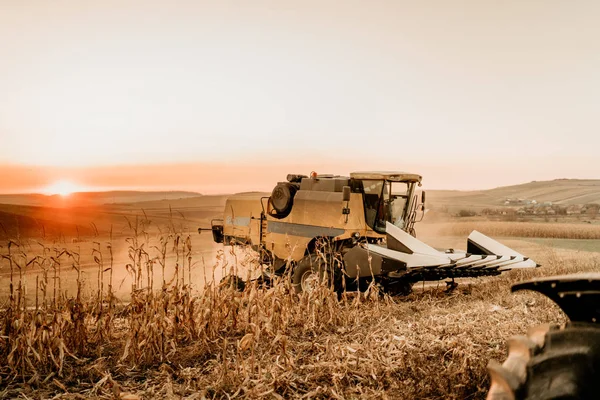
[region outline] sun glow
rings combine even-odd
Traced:
[[[48,195],[58,195],[66,197],[75,192],[82,191],[86,189],[76,184],[71,181],[62,179],[54,182],[49,185],[45,187],[41,190],[42,193]]]

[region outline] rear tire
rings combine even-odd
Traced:
[[[300,260],[295,267],[291,278],[293,287],[296,293],[300,293],[304,291],[309,292],[314,290],[321,285],[326,285],[336,293],[340,293],[342,288],[342,279],[341,270],[328,260],[330,257],[313,254],[309,254]]]

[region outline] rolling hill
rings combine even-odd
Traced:
[[[600,180],[557,179],[550,181],[535,181],[523,184],[496,188],[487,190],[469,191],[433,190],[427,191],[428,203],[434,207],[443,206],[453,209],[460,208],[494,208],[504,206],[506,200],[511,199],[534,200],[538,203],[550,202],[554,204],[565,206],[579,204],[600,204]]]
[[[61,236],[89,236],[97,233],[101,235],[112,231],[115,236],[125,231],[129,221],[134,221],[136,216],[140,217],[144,215],[160,227],[173,222],[178,226],[184,226],[193,232],[200,226],[210,226],[210,220],[221,216],[227,195],[202,196],[157,200],[157,195],[145,193],[134,197],[128,194],[131,200],[155,199],[125,203],[98,204],[75,202],[70,205],[62,204],[58,207],[52,202],[44,206],[16,204],[0,204],[0,239],[18,237]],[[31,195],[35,200],[39,195]],[[97,200],[105,197],[98,195]]]
[[[202,196],[198,192],[180,191],[105,191],[103,192],[79,192],[73,193],[68,196],[36,194],[0,194],[0,204],[11,204],[37,206],[52,207],[65,207],[95,205],[122,203],[134,203],[144,201],[167,200],[179,199]]]

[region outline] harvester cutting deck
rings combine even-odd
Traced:
[[[475,277],[497,275],[504,271],[517,268],[532,268],[538,266],[535,262],[475,230],[469,235],[466,251],[439,251],[417,239],[414,227],[423,217],[425,210],[425,192],[416,195],[416,187],[421,185],[421,175],[402,172],[356,172],[347,177],[317,174],[313,172],[310,176],[289,174],[286,182],[279,182],[268,197],[257,194],[243,194],[231,196],[226,203],[223,219],[213,220],[211,229],[216,242],[228,245],[247,245],[258,252],[263,263],[269,265],[270,276],[290,273],[293,285],[298,292],[312,289],[316,283],[326,280],[335,289],[359,289],[374,281],[390,294],[407,294],[416,281],[451,279],[462,277]]]

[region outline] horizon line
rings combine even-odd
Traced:
[[[205,196],[209,196],[230,195],[238,193],[261,192],[266,192],[263,190],[247,190],[228,192],[204,193],[201,191],[182,188],[167,188],[145,187],[129,187],[117,186],[115,187],[86,187],[86,190],[72,191],[70,195],[78,194],[93,193],[124,192],[155,193],[166,192],[164,193],[185,192]],[[548,180],[534,180],[506,185],[483,188],[463,189],[450,189],[428,188],[427,191],[452,191],[465,192],[490,190],[539,182],[572,181],[600,181],[600,178],[555,178]],[[39,195],[48,197],[61,196],[57,193],[51,194],[39,192],[39,188],[23,191],[4,191],[0,192],[0,196]]]

